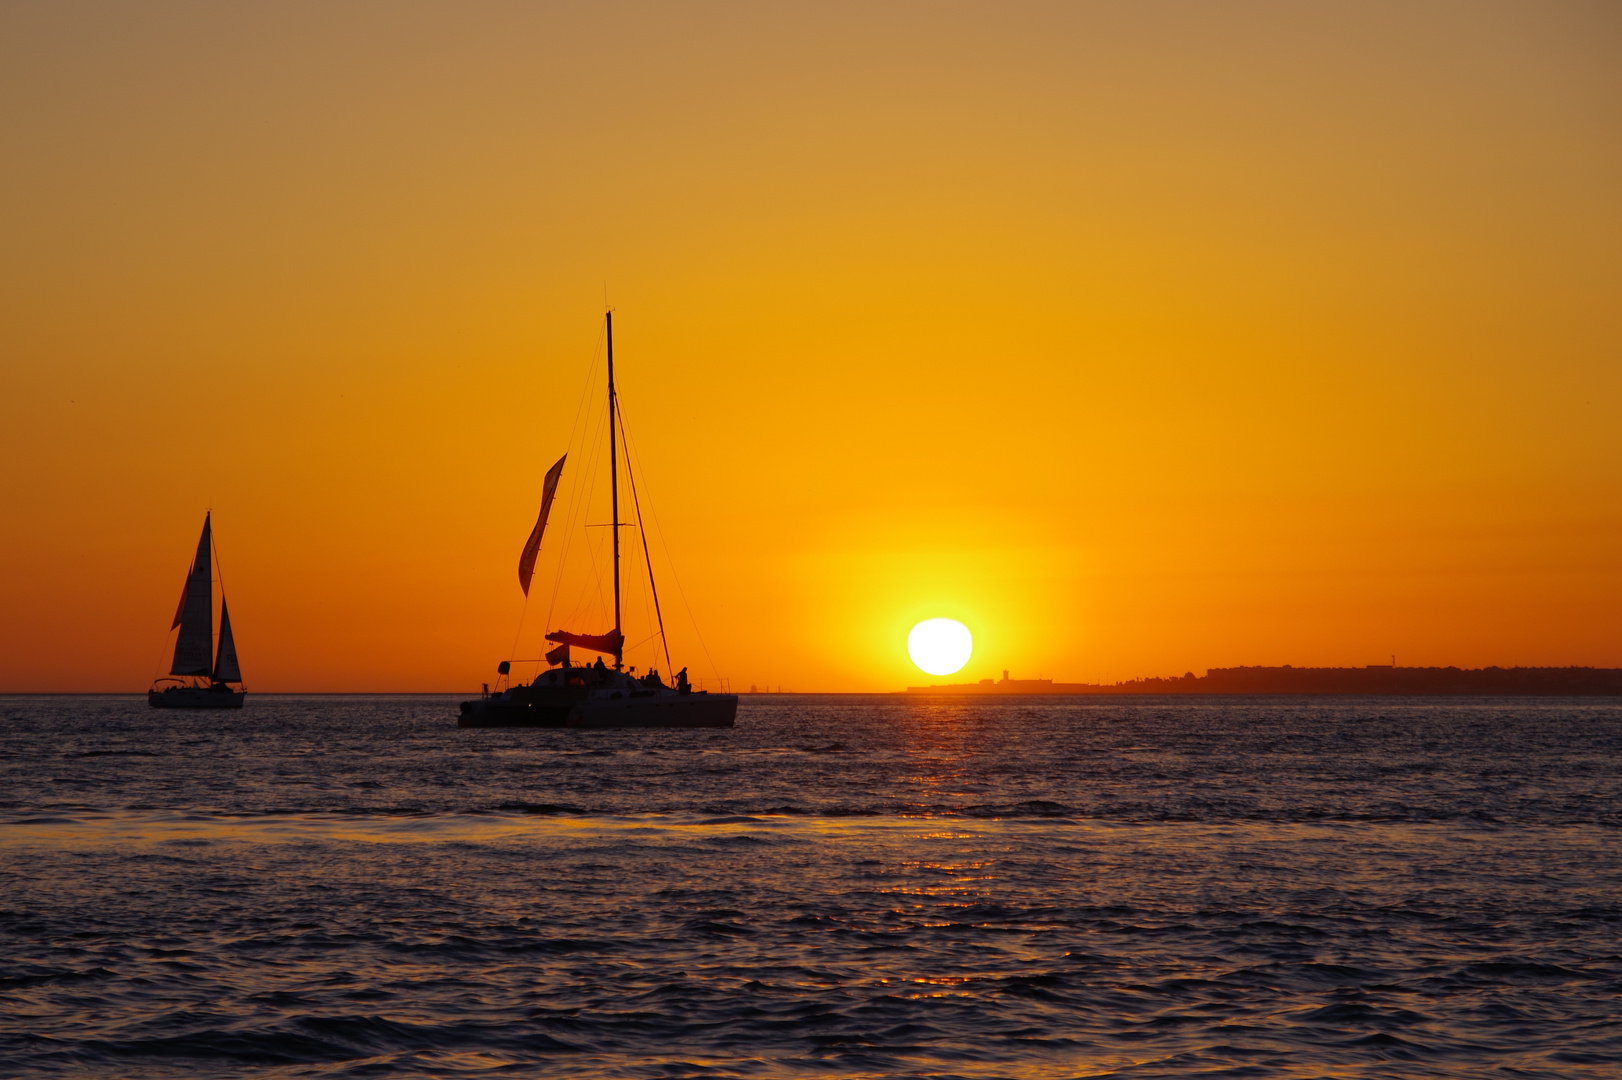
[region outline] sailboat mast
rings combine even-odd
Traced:
[[[614,380],[614,369],[612,335],[612,317],[611,312],[605,312],[608,374],[608,420],[610,441],[611,491],[614,603],[614,631],[617,635],[621,630],[621,592],[619,518],[618,511],[618,488],[616,426],[617,408]],[[615,653],[615,667],[620,668],[622,661],[620,652]]]

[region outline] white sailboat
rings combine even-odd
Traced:
[[[241,687],[242,677],[221,579],[220,628],[216,646],[213,625],[213,577],[214,557],[210,512],[206,517],[196,553],[185,582],[171,629],[179,628],[169,675],[157,679],[147,695],[150,706],[162,708],[241,708],[247,694]]]
[[[624,669],[625,637],[622,630],[619,477],[617,429],[622,427],[614,381],[612,312],[604,314],[607,349],[609,459],[613,579],[614,627],[600,635],[550,629],[545,638],[557,646],[546,654],[547,668],[531,682],[517,684],[461,703],[459,727],[562,727],[585,728],[658,727],[733,727],[738,703],[737,695],[692,689],[684,667],[668,685],[655,670],[638,677]],[[518,579],[526,596],[557,486],[567,459],[567,453],[549,469],[544,482],[540,514],[520,557]],[[659,637],[666,640],[650,560],[648,573]],[[594,665],[571,664],[571,646],[600,655]],[[497,666],[500,676],[509,676],[512,661],[503,661]],[[602,656],[612,657],[612,666],[603,663]],[[647,547],[645,531],[642,536],[645,559]]]

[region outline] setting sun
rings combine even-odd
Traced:
[[[944,618],[933,618],[916,624],[908,635],[908,652],[915,665],[927,673],[939,676],[950,675],[962,669],[972,654],[972,636],[966,626],[955,620]]]

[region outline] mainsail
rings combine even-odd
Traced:
[[[170,674],[186,676],[208,676],[211,672],[212,621],[211,558],[211,517],[206,515],[203,530],[186,585],[178,620],[180,628]]]
[[[213,675],[215,682],[241,682],[241,674],[225,598],[222,594],[221,619],[221,627]]]
[[[543,497],[537,521],[523,549],[518,569],[519,580],[524,593],[527,597],[535,563],[567,453],[546,473],[543,488]]]
[[[577,634],[565,631],[557,631],[546,634],[546,640],[565,645],[573,645],[595,652],[612,654],[618,659],[623,650],[625,638],[618,629],[602,635]]]

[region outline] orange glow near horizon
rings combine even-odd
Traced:
[[[922,618],[956,618],[974,635],[974,657],[950,682],[999,676],[1109,680],[1253,664],[1622,665],[1622,84],[1622,13],[1612,5],[1418,5],[1164,5],[682,7],[174,6],[148,10],[15,5],[0,11],[0,275],[0,499],[0,691],[142,690],[152,676],[204,511],[210,507],[249,690],[475,690],[501,659],[538,657],[569,509],[560,491],[527,608],[514,576],[547,468],[567,449],[574,488],[580,402],[598,371],[604,288],[615,311],[616,366],[675,658],[698,678],[803,690],[892,690],[920,682],[905,641]],[[608,537],[582,509],[553,619],[600,633],[592,573]],[[627,584],[628,638],[646,621],[646,600]]]

